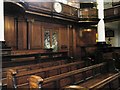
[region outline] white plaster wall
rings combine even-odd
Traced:
[[[104,9],[111,8],[112,6],[112,0],[109,0],[109,3],[108,0],[104,0]]]
[[[115,31],[115,36],[112,42],[113,42],[113,46],[118,47],[119,46],[118,42],[119,43],[118,41],[119,39],[118,35],[119,37],[118,29],[113,31]]]
[[[119,46],[120,48],[120,29],[119,31],[120,27],[120,21],[113,21],[115,22],[106,23],[105,26],[112,30],[114,30],[114,32],[115,36],[113,37],[111,37],[111,42],[112,46],[118,47]],[[109,38],[106,38],[106,43],[108,39]]]
[[[110,2],[106,2],[104,5],[104,9],[111,8],[112,7],[112,3]]]

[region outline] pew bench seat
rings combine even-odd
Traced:
[[[108,73],[99,75],[89,80],[84,82],[77,85],[71,85],[64,87],[64,90],[81,90],[82,87],[82,90],[103,90],[107,88],[109,89],[112,88],[111,90],[117,90],[115,89],[120,87],[119,84],[120,84],[119,80],[120,76],[120,72],[116,73]]]
[[[108,73],[106,74],[100,75],[90,80],[88,80],[88,81],[78,85],[81,85],[79,86],[85,87],[90,89],[101,88],[108,84],[116,79],[120,77],[120,73]],[[118,85],[118,87],[119,87],[119,86]]]

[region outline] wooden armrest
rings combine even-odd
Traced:
[[[9,74],[16,75],[17,74],[16,70],[12,69],[10,69],[6,72]]]
[[[38,76],[33,75],[29,77],[29,80],[28,78],[30,88],[41,88],[41,84],[43,83],[43,79],[42,78]]]

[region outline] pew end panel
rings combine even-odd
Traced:
[[[15,70],[11,69],[10,68],[7,72],[7,88],[16,88],[16,82],[15,77],[17,73]]]
[[[43,84],[43,79],[41,77],[34,75],[33,75],[28,78],[30,90],[34,89],[32,88],[40,89],[41,87],[42,82]]]

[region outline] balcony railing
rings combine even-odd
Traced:
[[[68,16],[74,17],[78,17],[78,9],[70,6],[68,5],[62,4],[63,10],[61,13]]]
[[[117,6],[120,5],[120,1],[118,2],[117,2],[114,0],[113,0],[112,4],[113,6]]]
[[[26,7],[28,10],[32,10],[38,12],[44,11],[51,12],[52,12],[53,8],[52,6],[52,2],[26,2]]]
[[[58,13],[54,8],[54,3],[56,2],[17,2],[13,0],[15,3],[22,4],[20,5],[24,7],[24,11],[27,13],[35,14],[40,15],[42,15],[48,17],[54,17],[69,20],[67,19],[71,20],[70,19],[73,21],[74,20],[76,22],[79,20],[85,21],[86,19],[89,20],[93,20],[95,17],[95,19],[98,18],[98,12],[96,8],[92,8],[80,9],[74,7],[61,3],[60,3],[62,7],[62,11]]]
[[[51,13],[52,12],[56,14],[62,16],[60,15],[65,16],[76,18],[84,18],[82,19],[87,18],[89,19],[90,18],[98,18],[98,12],[96,8],[92,8],[78,9],[74,7],[61,3],[62,7],[62,11],[59,13],[57,13],[54,9],[53,4],[54,6],[54,1],[53,3],[51,2],[45,2],[39,3],[35,3],[31,2],[33,3],[28,3],[28,9],[34,10],[37,11],[43,10],[42,11],[50,12]]]
[[[120,6],[116,6],[118,7],[114,7],[107,9],[106,8],[104,14],[105,12],[105,18],[111,18],[115,17],[120,16]]]
[[[79,18],[98,18],[98,10],[94,8],[86,8],[84,9],[80,9],[79,14]]]

